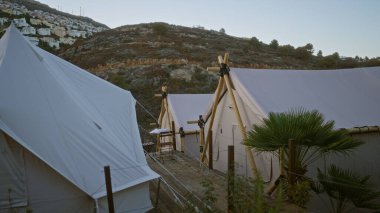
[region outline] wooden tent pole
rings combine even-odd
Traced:
[[[161,88],[162,93],[160,94],[155,94],[155,97],[160,97],[162,98],[161,105],[161,110],[160,112],[158,124],[159,124],[159,128],[162,128],[162,122],[164,117],[164,113],[167,112],[168,112],[167,103],[167,86],[163,85]],[[169,127],[170,125],[170,119],[169,121]]]
[[[168,121],[169,127],[171,123],[171,121],[169,113],[168,102],[166,97],[164,100],[164,102],[165,108]]]
[[[231,84],[231,80],[229,74],[226,74],[225,77],[225,81],[230,98],[234,108],[233,109],[233,110],[238,121],[241,133],[244,140],[248,139],[247,138],[247,134],[240,114],[232,88]],[[254,175],[258,175],[257,167],[251,150],[248,146],[245,146],[245,147],[248,157],[250,164],[252,170]]]
[[[209,135],[213,126],[214,121],[217,108],[218,104],[218,101],[221,94],[222,89],[224,86],[224,78],[220,76],[219,80],[215,95],[214,97],[213,104],[212,108],[210,121],[207,132],[206,141],[203,151],[201,155],[201,162],[203,162],[205,158],[206,152],[206,151],[208,148],[210,135]]]
[[[161,109],[158,122],[159,128],[163,127],[162,126],[162,122],[164,114],[164,102],[162,98],[161,105]]]

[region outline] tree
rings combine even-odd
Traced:
[[[326,56],[322,58],[321,59],[319,62],[319,67],[324,68],[335,68],[337,67],[339,62],[340,62],[340,57],[338,53],[336,52],[331,55]]]
[[[162,36],[166,35],[167,31],[168,31],[168,27],[167,24],[163,23],[154,23],[153,28],[154,33],[158,35],[158,36]]]
[[[221,28],[219,31],[220,33],[225,34],[226,32],[224,28]]]
[[[314,53],[314,49],[312,44],[310,43],[309,43],[305,45],[304,48],[308,53],[313,54]]]
[[[270,42],[269,47],[273,49],[277,49],[279,46],[279,44],[277,40],[275,39],[274,39]]]
[[[319,58],[323,57],[323,54],[321,50],[319,50],[317,54],[318,59]]]
[[[298,58],[302,60],[306,60],[305,61],[311,58],[314,51],[313,46],[311,43],[309,43],[302,47],[298,47],[295,51],[295,55],[297,59]]]
[[[340,56],[338,52],[336,52],[331,55],[335,60],[339,60],[340,58]]]
[[[304,47],[297,47],[299,48],[295,49],[295,57],[302,60],[306,61],[306,60],[310,59],[311,55]]]
[[[290,56],[294,55],[295,51],[296,52],[294,47],[293,46],[288,44],[289,45],[285,45],[278,47],[278,51],[283,55],[286,56]]]
[[[258,38],[254,37],[252,37],[249,42],[249,44],[255,48],[260,48],[261,47],[261,43]]]
[[[281,166],[283,170],[287,170],[288,156],[285,154],[288,153],[288,140],[293,138],[296,142],[295,166],[294,170],[297,178],[295,183],[301,184],[308,179],[303,178],[307,170],[307,167],[325,154],[336,153],[346,154],[353,149],[361,145],[362,142],[350,137],[347,131],[342,129],[334,130],[334,121],[329,121],[325,122],[322,114],[317,111],[308,111],[302,109],[293,109],[288,112],[278,113],[269,113],[268,118],[264,119],[262,125],[253,125],[252,129],[248,134],[245,144],[252,147],[261,152],[268,151],[272,152],[280,158],[281,162]],[[289,190],[287,194],[290,198]]]
[[[318,179],[319,183],[315,189],[315,191],[318,193],[326,192],[331,200],[331,204],[334,212],[339,213],[348,211],[348,204],[351,203],[355,206],[359,208],[364,208],[369,209],[376,210],[380,209],[380,205],[377,200],[380,196],[380,191],[373,191],[374,186],[369,181],[370,176],[365,176],[363,177],[358,174],[348,170],[341,169],[334,165],[331,165],[328,170],[327,174],[323,173],[318,168]]]

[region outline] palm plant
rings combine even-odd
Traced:
[[[331,153],[347,154],[352,150],[363,143],[350,137],[347,131],[342,129],[338,130],[334,129],[334,121],[329,121],[325,122],[323,115],[317,111],[307,111],[301,108],[299,109],[293,109],[288,112],[280,113],[269,113],[268,118],[264,119],[262,125],[253,125],[253,129],[249,133],[244,145],[252,146],[257,151],[261,152],[268,151],[272,152],[280,158],[281,164],[282,177],[286,177],[285,173],[288,163],[288,143],[289,139],[294,139],[296,143],[295,150],[295,163],[293,170],[295,177],[295,185],[288,184],[284,181],[285,191],[290,201],[300,206],[304,206],[310,198],[309,193],[311,181],[304,176],[307,171],[307,167],[324,155]],[[296,195],[303,195],[301,197]]]
[[[380,208],[379,200],[380,196],[380,192],[373,191],[373,185],[369,181],[370,176],[362,176],[349,170],[344,170],[334,165],[331,165],[326,174],[322,173],[318,168],[318,179],[319,183],[314,190],[318,193],[326,192],[331,200],[332,209],[337,213],[345,212],[349,209],[350,203],[359,208],[363,208],[375,210]]]
[[[346,154],[363,143],[350,137],[347,131],[342,129],[336,130],[334,128],[334,121],[329,121],[325,122],[322,114],[315,110],[313,111],[307,111],[301,108],[299,109],[293,109],[288,112],[282,113],[269,113],[268,119],[264,119],[262,125],[253,125],[253,129],[248,134],[245,144],[252,147],[257,151],[271,151],[280,156],[281,151],[283,151],[283,165],[287,164],[288,148],[288,143],[289,139],[294,139],[296,142],[296,166],[295,164],[296,169],[304,172],[305,174],[308,165],[319,159],[322,155],[330,153],[337,153]]]

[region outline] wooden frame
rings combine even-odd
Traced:
[[[171,121],[167,97],[168,93],[167,94],[168,89],[167,86],[161,86],[162,94],[155,94],[155,97],[160,97],[162,98],[161,105],[161,109],[158,121],[159,128],[162,128],[164,116],[166,115],[170,131],[169,132],[161,133],[157,136],[157,150],[155,151],[160,152],[161,150],[161,137],[167,137],[171,136],[170,138],[173,150],[176,150],[175,125],[174,121]]]
[[[247,139],[247,133],[241,117],[241,116],[235,97],[233,93],[233,88],[231,79],[228,72],[221,73],[215,94],[212,107],[207,133],[208,133],[206,137],[205,144],[203,151],[201,155],[201,162],[205,162],[207,150],[210,142],[210,137],[213,137],[210,133],[214,124],[215,116],[219,103],[221,96],[221,92],[224,87],[227,91],[233,105],[233,110],[236,118],[238,122],[240,131],[244,141]],[[222,56],[218,56],[218,60],[221,67],[213,67],[206,69],[209,71],[221,71],[221,69],[228,69],[228,57],[229,57],[228,53],[225,53],[224,58]],[[254,175],[258,175],[258,171],[254,157],[250,147],[245,146],[246,151],[251,169]]]

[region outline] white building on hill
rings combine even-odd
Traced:
[[[25,18],[20,18],[22,19],[13,19],[14,24],[18,27],[26,27],[30,25],[26,22]]]
[[[49,28],[39,28],[37,31],[39,35],[46,36],[50,36],[51,34],[51,29]]]
[[[31,26],[26,26],[28,27],[23,27],[21,31],[22,34],[27,35],[34,35],[36,34],[36,30],[35,28]]]

